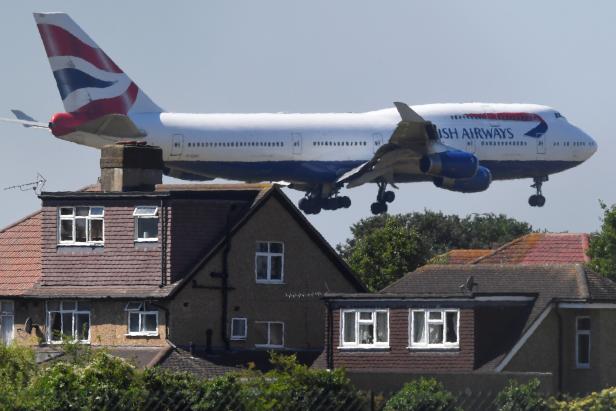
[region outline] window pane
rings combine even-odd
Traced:
[[[75,335],[77,340],[89,340],[89,326],[90,328],[89,319],[89,314],[75,314]]]
[[[590,335],[586,334],[581,334],[577,336],[578,340],[578,358],[577,360],[578,364],[589,364],[590,340]]]
[[[282,346],[283,344],[283,325],[280,323],[270,323],[270,345],[278,346]]]
[[[360,312],[359,315],[360,320],[372,320],[372,312]]]
[[[257,245],[257,252],[263,252],[267,253],[268,251],[268,243],[264,242],[258,242]]]
[[[377,342],[388,342],[388,324],[387,317],[388,317],[386,312],[376,312],[377,330]]]
[[[270,252],[273,253],[282,253],[283,251],[283,247],[282,243],[275,242],[271,242],[273,243],[270,243]]]
[[[356,312],[344,312],[344,324],[343,337],[343,341],[353,343],[356,341],[355,334],[355,318]]]
[[[14,317],[11,315],[0,316],[0,343],[7,344],[11,342],[13,334],[14,321]]]
[[[136,312],[133,312],[129,313],[129,332],[132,333],[136,333],[140,331],[139,326],[139,318],[140,314]]]
[[[76,308],[76,302],[74,301],[63,301],[62,300],[61,305],[62,310],[66,311],[67,310],[75,310]]]
[[[103,216],[104,212],[104,208],[102,207],[91,207],[90,210],[90,215],[93,216]]]
[[[73,317],[72,313],[63,313],[61,314],[62,318],[62,327],[61,331],[63,335],[64,336],[68,337],[72,337],[73,335],[73,325],[72,323]]]
[[[63,241],[73,241],[73,220],[61,220],[60,223],[60,240]]]
[[[247,320],[234,318],[233,320],[232,318],[232,337],[240,338],[244,338],[246,334],[246,321]]]
[[[90,220],[90,241],[103,241],[103,221],[101,220]]]
[[[428,339],[429,344],[439,344],[443,343],[443,325],[441,324],[428,324],[428,333],[429,341]]]
[[[62,341],[62,328],[61,317],[60,313],[52,312],[49,317],[49,322],[51,330],[50,337],[51,341]]]
[[[280,256],[272,256],[271,259],[271,279],[274,280],[281,280],[282,278],[282,257]]]
[[[426,343],[425,336],[425,312],[421,311],[416,311],[418,312],[413,312],[413,343]]]
[[[81,300],[77,302],[77,309],[81,311],[89,311],[91,306],[90,302]]]
[[[267,279],[267,267],[268,257],[266,256],[257,256],[257,261],[256,259],[257,267],[257,279]]]
[[[155,206],[141,206],[135,208],[133,215],[138,216],[155,216],[157,213],[157,207]]]
[[[67,216],[72,216],[73,214],[74,209],[72,208],[61,208],[60,211],[60,215]]]
[[[259,322],[254,324],[254,328],[255,340],[256,344],[260,344],[263,345],[268,343],[268,332],[267,323]],[[251,329],[251,334],[252,332],[252,327]]]
[[[440,311],[429,311],[429,319],[432,320],[438,320],[442,319],[442,312]]]
[[[359,326],[359,343],[362,344],[373,344],[374,340],[374,328],[373,324],[364,324],[360,323]]]
[[[0,311],[3,313],[13,313],[14,311],[14,305],[12,301],[4,301],[1,303],[1,307]]]
[[[75,222],[75,241],[78,242],[86,242],[86,219],[76,219]]]
[[[142,318],[142,324],[143,330],[141,331],[150,332],[156,332],[158,324],[157,323],[157,315],[153,313],[151,314],[144,314]]]
[[[584,318],[578,318],[577,321],[577,329],[580,330],[589,330],[591,329],[590,324],[590,318],[586,317]]]
[[[138,239],[156,239],[158,236],[158,218],[137,218]]]
[[[76,210],[76,215],[79,216],[88,216],[90,211],[89,207],[77,207]]]
[[[128,310],[140,310],[142,307],[142,303],[140,302],[128,302],[125,309]]]
[[[446,342],[455,343],[458,341],[457,330],[457,324],[458,312],[447,312],[446,315]]]
[[[60,309],[60,302],[58,301],[48,301],[47,304],[47,310],[50,311],[55,311]]]

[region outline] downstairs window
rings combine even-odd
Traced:
[[[49,343],[61,343],[66,338],[73,341],[88,343],[90,339],[90,308],[88,302],[76,301],[49,301],[46,303],[47,309],[47,339]]]

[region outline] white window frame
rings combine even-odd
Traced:
[[[390,318],[389,309],[342,309],[340,315],[340,340],[339,348],[367,349],[382,348],[389,348],[390,334]],[[349,313],[351,312],[355,313],[354,330],[355,338],[355,342],[345,342],[344,338],[345,318],[345,313]],[[373,343],[369,344],[363,344],[359,343],[359,327],[360,323],[367,324],[372,323],[373,325],[374,334]],[[377,342],[377,312],[386,313],[387,331],[387,342]],[[363,312],[368,312],[372,313],[372,320],[361,320],[359,314]]]
[[[11,300],[0,300],[0,337],[4,334],[3,328],[10,317],[10,322],[11,326],[10,335],[8,341],[4,341],[0,340],[0,344],[3,343],[8,345],[13,341],[15,332],[14,327],[14,322],[15,302]],[[12,309],[10,311],[3,308],[10,304]]]
[[[134,222],[134,242],[156,242],[159,240],[158,235],[158,228],[157,231],[157,236],[152,238],[140,238],[138,230],[138,219],[156,219],[157,225],[158,225],[159,216],[158,215],[159,207],[150,205],[143,205],[139,206],[136,206],[133,212]],[[142,209],[154,209],[154,212],[144,212],[139,210]]]
[[[51,313],[59,313],[60,315],[61,321],[63,321],[63,314],[67,313],[71,313],[71,327],[72,333],[71,337],[73,341],[86,344],[90,343],[91,331],[92,324],[91,321],[91,310],[87,310],[79,309],[79,301],[73,300],[58,300],[59,310],[49,310],[49,301],[46,301],[46,328],[47,344],[62,344],[64,339],[58,340],[52,340],[51,317]],[[84,314],[88,314],[88,325],[89,323],[87,339],[79,340],[75,339],[76,335],[75,322],[76,315],[81,315]],[[64,303],[73,303],[76,309],[64,309]],[[62,337],[67,337],[63,335]]]
[[[460,335],[459,331],[460,321],[460,309],[428,309],[409,309],[409,314],[408,318],[409,326],[408,343],[409,341],[408,349],[456,349],[460,347]],[[424,312],[424,330],[425,342],[421,343],[413,342],[414,330],[413,312]],[[447,342],[447,312],[453,312],[457,314],[456,334],[457,340],[455,343]],[[429,324],[443,324],[443,343],[429,343]],[[429,312],[441,312],[441,320],[429,320]]]
[[[128,302],[125,307],[125,311],[127,312],[127,336],[158,336],[159,334],[158,327],[159,329],[159,311],[155,310],[147,309],[148,308],[145,302]],[[144,317],[148,315],[156,315],[156,327],[155,331],[141,331],[144,323]],[[140,331],[130,331],[131,329],[130,325],[131,314],[138,314],[139,322],[138,327]],[[132,308],[131,305],[136,305],[136,308]]]
[[[576,331],[575,336],[575,360],[576,368],[585,369],[590,369],[591,344],[591,337],[592,321],[590,316],[575,316],[575,327]],[[579,363],[579,335],[588,335],[588,363]],[[581,319],[588,319],[590,323],[590,330],[578,330],[578,321]]]
[[[285,332],[285,323],[281,321],[255,321],[255,324],[267,324],[267,344],[255,344],[255,347],[260,348],[284,348]],[[282,345],[277,345],[271,344],[271,324],[282,324]]]
[[[103,245],[105,238],[105,222],[104,220],[105,210],[103,206],[58,206],[57,213],[58,216],[57,221],[57,234],[58,244],[63,245]],[[102,223],[102,241],[90,241],[91,221],[99,219]],[[86,242],[79,242],[75,241],[76,235],[76,220],[81,219],[86,220]],[[61,231],[61,221],[72,220],[72,240],[62,240]],[[88,216],[77,216],[76,213],[77,208],[88,208]],[[102,214],[98,215],[91,215],[92,209],[94,208],[98,208],[102,209]],[[71,215],[62,215],[62,209],[72,209],[73,211]]]
[[[285,249],[284,242],[280,241],[256,241],[255,264],[255,278],[257,283],[272,284],[282,284],[284,281],[284,259]],[[271,279],[272,257],[277,256],[281,256],[281,274],[280,279]],[[267,257],[267,278],[263,279],[258,278],[258,256],[263,256]],[[282,253],[273,253],[269,251],[272,243],[280,244],[282,247]],[[258,251],[259,247],[258,246],[263,243],[267,244],[268,248],[268,252],[262,252]]]
[[[235,317],[231,319],[231,328],[230,339],[234,341],[246,340],[247,338],[247,328],[248,324],[247,322],[247,318],[239,317]],[[234,331],[236,331],[233,325],[235,321],[240,321],[244,323],[244,334],[242,335],[235,334]],[[268,327],[268,342],[269,340],[269,325]],[[283,327],[283,335],[284,333],[284,325]]]

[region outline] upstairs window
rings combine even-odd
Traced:
[[[283,279],[284,251],[284,244],[281,242],[257,242],[257,247],[255,261],[256,281],[266,283],[281,283]]]
[[[128,312],[128,335],[133,336],[158,336],[158,311],[144,302],[129,302],[126,306],[125,310]]]
[[[4,344],[6,345],[10,344],[13,339],[14,317],[14,305],[12,301],[0,301],[0,344]]]
[[[342,313],[342,347],[359,348],[370,348],[389,347],[388,310],[344,310]]]
[[[590,344],[591,322],[590,317],[576,317],[576,368],[590,368]]]
[[[75,245],[88,244],[103,244],[104,238],[104,207],[61,207],[59,210],[59,244],[71,244]]]
[[[459,348],[459,309],[453,309],[451,310],[411,310],[410,317],[410,348]]]
[[[80,342],[89,342],[90,338],[90,308],[88,302],[78,301],[48,301],[46,305],[47,307],[47,338],[49,343],[62,343],[64,338]]]
[[[135,241],[140,242],[154,242],[158,240],[158,207],[154,206],[139,206],[133,211],[135,231]]]

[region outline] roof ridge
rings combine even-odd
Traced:
[[[580,264],[576,264],[576,271],[578,275],[579,279],[578,287],[580,288],[582,298],[587,299],[591,298],[589,288],[587,274],[584,266]]]
[[[32,213],[31,213],[12,223],[7,226],[0,228],[0,234],[5,232],[10,229],[15,227],[20,224],[34,217],[39,214],[43,212],[42,208]]]

